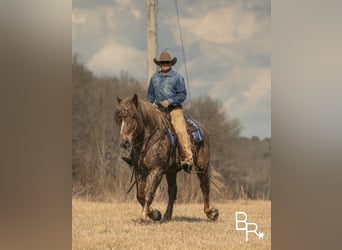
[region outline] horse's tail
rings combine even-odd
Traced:
[[[224,179],[222,175],[212,166],[211,165],[209,173],[209,178],[211,185],[211,189],[215,192],[220,196],[222,197],[223,195],[222,190],[224,190]]]

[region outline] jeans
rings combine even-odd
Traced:
[[[185,162],[192,165],[193,161],[193,157],[191,149],[190,140],[189,136],[186,129],[186,123],[183,114],[183,110],[179,108],[171,111],[170,114],[171,118],[171,122],[173,126],[177,136],[179,143],[181,146],[184,152],[185,156]]]

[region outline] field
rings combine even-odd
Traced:
[[[218,221],[214,222],[209,221],[203,212],[202,204],[175,204],[173,218],[173,220],[167,223],[162,223],[149,221],[143,225],[137,222],[141,209],[137,202],[125,203],[103,203],[86,201],[74,199],[72,203],[72,242],[74,250],[83,249],[235,249],[271,249],[271,202],[267,201],[229,201],[222,203],[214,203],[219,210],[220,214]],[[243,211],[248,214],[248,218],[247,222],[253,222],[258,224],[258,231],[264,232],[265,236],[260,239],[253,233],[249,233],[249,242],[245,242],[245,231],[235,231],[235,211]],[[160,203],[156,203],[153,207],[158,209],[163,213],[166,208],[166,204]]]

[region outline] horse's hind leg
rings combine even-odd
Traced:
[[[177,193],[177,186],[176,179],[177,173],[175,172],[168,172],[170,173],[166,173],[167,182],[168,186],[168,198],[169,196],[168,204],[167,208],[163,217],[164,220],[171,220],[172,216],[173,208]]]
[[[141,219],[142,221],[146,221],[148,216],[153,220],[159,220],[161,219],[161,215],[159,211],[155,209],[156,210],[151,209],[150,206],[153,200],[154,196],[155,193],[158,186],[159,185],[163,175],[163,171],[160,169],[154,169],[150,174],[151,178],[151,182],[147,185],[147,188],[145,198],[145,202],[143,210],[141,215]]]
[[[203,172],[199,169],[199,171],[197,174],[199,178],[200,182],[200,186],[203,193],[204,199],[204,211],[207,217],[212,220],[214,221],[217,220],[219,214],[217,209],[214,207],[210,208],[210,196],[209,198],[210,192],[210,185],[209,178],[208,169],[205,169]]]

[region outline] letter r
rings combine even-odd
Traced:
[[[246,234],[246,241],[248,241],[248,233],[254,232],[252,233],[255,233],[258,237],[258,235],[257,231],[258,227],[256,223],[246,223],[247,227]],[[249,230],[250,226],[251,225],[255,226],[254,227],[254,230]]]

